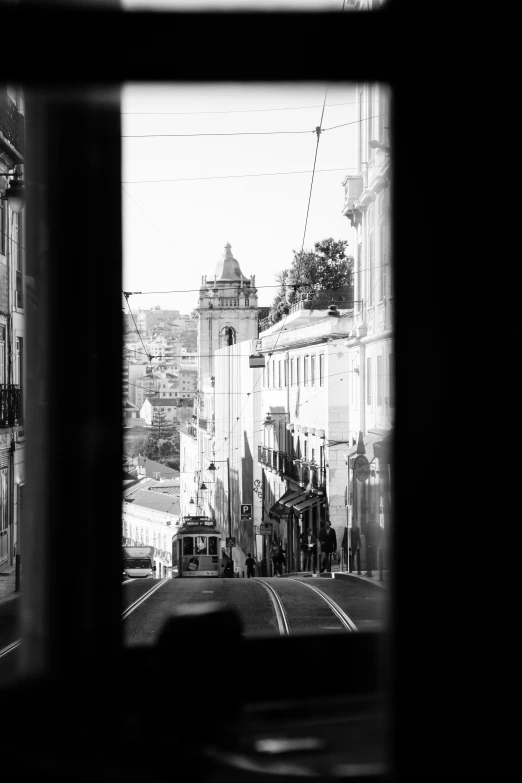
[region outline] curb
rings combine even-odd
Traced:
[[[352,573],[342,572],[332,572],[332,577],[336,579],[347,580],[353,582],[365,583],[366,584],[380,589],[389,590],[389,583],[386,581],[380,582],[377,577],[366,577],[362,575],[357,575]]]

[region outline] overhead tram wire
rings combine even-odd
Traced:
[[[179,138],[202,137],[220,137],[274,135],[304,135],[318,132],[317,129],[288,131],[289,130],[273,131],[250,131],[234,132],[184,133],[161,133],[139,134],[122,134],[120,138]],[[379,118],[380,114],[370,116],[351,121],[327,128],[321,129],[321,133],[367,121],[369,119],[375,119]]]
[[[203,181],[223,179],[256,178],[262,177],[296,175],[312,173],[312,170],[298,170],[300,171],[276,172],[270,172],[246,174],[234,175],[219,175],[204,177],[193,177],[166,179],[123,181],[123,184],[148,184],[163,183],[180,182]],[[328,169],[316,169],[316,173],[326,173],[340,171],[358,171],[358,167],[337,167]]]
[[[122,115],[143,116],[186,116],[209,115],[232,114],[272,112],[288,111],[303,110],[307,110],[315,108],[321,108],[321,104],[315,105],[292,107],[287,107],[263,109],[235,110],[211,111],[189,112],[121,112]],[[356,105],[359,101],[346,102],[327,104],[328,107],[334,107],[350,105]],[[362,102],[369,103],[368,98]]]

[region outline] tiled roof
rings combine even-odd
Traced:
[[[133,506],[139,506],[175,515],[179,515],[180,508],[179,497],[147,490],[147,488],[143,489],[138,488],[131,494],[125,496],[125,498],[132,502]]]

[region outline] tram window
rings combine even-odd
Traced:
[[[196,536],[196,554],[201,555],[207,554],[207,536]]]
[[[183,539],[183,555],[192,555],[193,553],[193,538],[191,537],[187,537]]]
[[[211,555],[216,555],[218,554],[217,537],[209,537],[208,541],[209,543],[209,549],[208,554]]]

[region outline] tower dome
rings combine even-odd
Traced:
[[[215,275],[216,281],[240,281],[247,280],[242,273],[238,262],[232,255],[230,243],[227,243],[222,257],[216,266]]]

